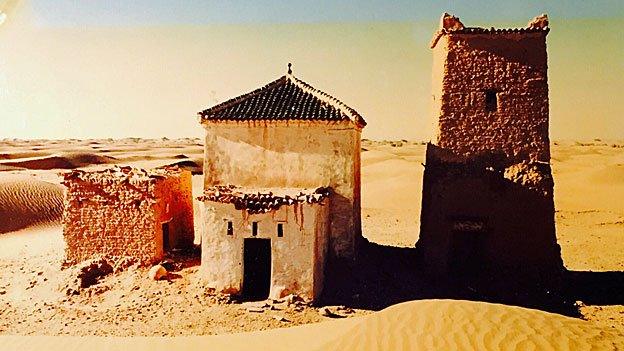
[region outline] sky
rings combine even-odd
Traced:
[[[551,21],[551,31],[548,37],[551,114],[551,136],[555,139],[624,139],[624,59],[624,38],[620,35],[624,9],[624,1],[485,1],[296,1],[194,1],[136,0],[132,1],[0,0],[0,138],[43,138],[198,137],[203,134],[196,117],[198,111],[261,86],[285,74],[287,62],[292,62],[295,75],[317,88],[331,94],[357,110],[368,122],[363,137],[378,139],[431,139],[427,123],[430,114],[431,52],[428,45],[442,12],[455,13],[468,26],[521,27],[537,14],[548,13]]]
[[[442,12],[451,11],[460,14],[462,18],[469,21],[511,19],[525,20],[547,10],[553,15],[563,18],[597,18],[624,15],[624,7],[620,0],[563,0],[518,1],[500,0],[446,1],[382,0],[332,0],[310,1],[276,0],[244,1],[239,0],[219,1],[124,0],[92,0],[80,3],[74,0],[34,0],[32,3],[38,20],[49,25],[86,26],[146,25],[225,24],[258,23],[274,24],[279,23],[360,22],[393,21],[427,21],[438,18]]]

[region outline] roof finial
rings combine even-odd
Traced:
[[[464,25],[463,24],[458,17],[452,15],[445,12],[442,16],[440,20],[440,30],[445,30],[449,31],[460,30],[464,29]]]
[[[541,15],[534,17],[527,25],[528,28],[533,29],[544,29],[548,28],[549,24],[549,20],[547,14],[541,14]]]
[[[288,63],[288,74],[292,74],[292,64],[290,63]]]

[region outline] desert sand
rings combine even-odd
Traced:
[[[529,309],[468,301],[426,300],[402,303],[368,316],[321,323],[285,329],[277,329],[266,331],[204,337],[154,338],[112,338],[40,337],[25,338],[21,337],[0,337],[4,347],[13,350],[36,350],[45,345],[45,349],[67,351],[87,347],[91,350],[164,350],[181,349],[249,350],[250,345],[259,350],[459,350],[523,350],[528,349],[551,350],[604,350],[617,349],[624,346],[624,339],[613,331],[606,331],[587,322]]]
[[[380,296],[372,292],[351,306],[333,305],[329,308],[345,318],[304,326],[300,325],[330,320],[320,314],[318,307],[275,302],[263,307],[262,313],[248,312],[248,307],[258,307],[256,303],[229,303],[227,297],[216,295],[197,284],[198,260],[181,260],[176,271],[177,280],[154,282],[146,278],[147,268],[132,268],[111,275],[77,295],[70,292],[77,271],[73,268],[60,269],[63,258],[62,230],[59,224],[62,211],[62,189],[59,173],[66,169],[106,167],[115,164],[147,168],[177,164],[192,171],[195,196],[202,192],[201,170],[203,149],[200,139],[146,140],[133,138],[120,140],[0,141],[0,318],[0,342],[8,349],[35,349],[42,346],[69,348],[84,345],[85,339],[48,338],[44,336],[185,336],[177,339],[122,339],[119,349],[136,348],[165,349],[171,345],[195,347],[210,345],[216,348],[243,349],[251,342],[259,348],[285,349],[525,349],[571,349],[624,347],[624,299],[621,294],[624,267],[624,142],[595,140],[582,142],[560,141],[552,144],[552,163],[555,180],[557,234],[566,268],[573,274],[575,286],[570,296],[578,303],[578,318],[522,308],[482,302],[429,299],[392,305],[413,298],[402,296],[370,303]],[[396,251],[412,247],[418,238],[424,150],[424,143],[407,141],[364,141],[362,159],[362,214],[364,235],[370,241]],[[111,347],[109,339],[89,339],[89,347],[96,350]],[[34,340],[9,335],[38,335]],[[435,292],[421,295],[436,299]],[[210,334],[229,334],[204,337],[191,337]]]

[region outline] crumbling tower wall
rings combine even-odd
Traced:
[[[546,42],[547,29],[536,31],[500,31],[450,33],[441,38],[434,49],[435,67],[442,71],[436,72],[434,98],[439,105],[435,112],[437,122],[437,145],[460,155],[476,155],[494,150],[501,152],[512,162],[539,161],[548,163],[550,158],[548,128],[549,118]]]
[[[467,275],[488,271],[525,273],[529,275],[546,275],[561,269],[562,265],[555,234],[553,194],[548,129],[549,119],[546,38],[549,31],[547,17],[539,16],[522,29],[497,29],[467,28],[455,17],[445,14],[431,44],[434,53],[433,74],[433,121],[436,133],[435,144],[428,145],[423,186],[423,198],[419,247],[431,269],[440,273],[458,270]]]

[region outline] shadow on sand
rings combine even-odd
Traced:
[[[470,281],[462,280],[458,277],[431,277],[424,272],[421,258],[416,248],[404,248],[378,245],[374,243],[363,242],[360,258],[356,264],[334,263],[326,274],[326,285],[321,304],[339,305],[372,310],[379,310],[394,304],[406,301],[424,299],[454,299],[490,302],[521,306],[576,317],[580,316],[576,300],[588,305],[624,304],[624,272],[590,272],[562,271],[558,276],[548,280],[548,285],[539,285],[532,281],[520,279],[511,272],[499,272],[495,275],[485,274]]]

